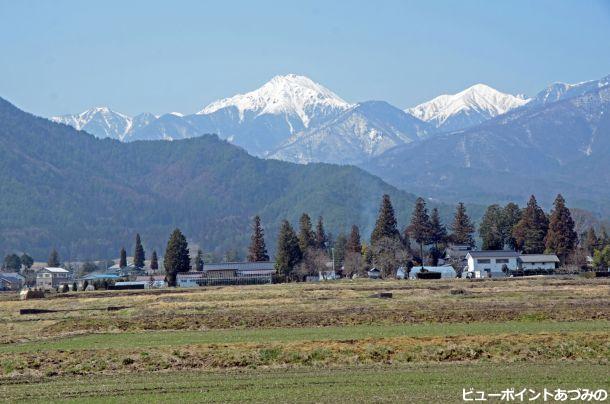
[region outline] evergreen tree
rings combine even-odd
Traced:
[[[521,217],[521,210],[517,204],[510,202],[503,208],[502,217],[503,215],[502,228],[502,233],[503,243],[507,246],[514,251],[516,250],[516,241],[513,235],[513,230],[519,221]]]
[[[300,250],[304,253],[310,248],[317,247],[316,234],[314,234],[312,227],[311,219],[307,213],[303,213],[300,218],[299,223],[299,232],[298,236],[299,242],[299,246]]]
[[[119,266],[120,268],[124,268],[127,267],[127,257],[125,248],[121,248],[120,253]]]
[[[437,208],[433,208],[432,212],[430,216],[430,242],[434,244],[435,248],[438,249],[439,244],[444,243],[447,237],[447,231],[445,225],[443,225],[441,221],[439,212]]]
[[[159,269],[158,264],[158,259],[157,255],[156,250],[153,250],[151,257],[150,264],[150,269],[155,271]]]
[[[332,242],[332,236],[328,235],[328,238],[327,236],[324,229],[323,220],[322,216],[319,216],[316,228],[315,241],[316,247],[319,249],[325,249],[327,244],[327,242]]]
[[[457,204],[456,212],[454,217],[454,221],[451,227],[452,233],[450,237],[453,243],[458,244],[474,246],[474,241],[473,234],[475,230],[474,226],[466,212],[465,205],[461,202]]]
[[[348,241],[346,235],[340,232],[333,244],[334,254],[334,260],[335,268],[340,268],[344,261],[347,250],[347,243]]]
[[[503,209],[501,209],[499,205],[495,204],[488,207],[481,221],[479,228],[479,234],[482,239],[482,250],[502,250],[504,247],[504,240],[503,227],[505,222],[504,218]]]
[[[203,258],[203,254],[201,250],[202,249],[198,249],[195,258],[195,271],[203,271],[203,267],[204,263]]]
[[[397,229],[397,223],[393,207],[389,195],[384,194],[382,200],[375,227],[371,235],[371,244],[373,244],[385,237],[400,240],[400,235]]]
[[[261,225],[260,216],[255,216],[252,228],[251,242],[249,247],[248,256],[248,262],[265,262],[270,260],[268,255],[264,238],[264,231]]]
[[[19,271],[21,268],[22,263],[20,258],[18,255],[14,254],[9,254],[5,256],[2,268],[7,271]]]
[[[594,252],[598,247],[599,243],[599,240],[597,236],[593,227],[590,227],[586,234],[584,238],[584,246],[588,252],[590,256],[593,256]]]
[[[354,253],[361,254],[362,252],[362,247],[360,235],[358,226],[354,225],[352,225],[350,235],[347,244],[347,250]]]
[[[537,204],[536,198],[532,195],[529,200],[527,205],[523,212],[520,220],[513,230],[513,236],[515,237],[517,249],[527,254],[540,254],[544,252],[545,246],[544,242],[548,228],[548,219],[545,213]]]
[[[61,265],[60,258],[58,253],[56,249],[53,249],[50,254],[49,258],[47,262],[48,267],[60,267]]]
[[[283,220],[282,224],[279,231],[277,249],[275,261],[276,261],[275,266],[277,273],[284,276],[288,279],[294,279],[294,271],[302,258],[302,253],[299,246],[299,241],[291,225],[287,220]]]
[[[142,245],[140,235],[136,234],[135,246],[134,253],[134,260],[133,262],[135,267],[140,269],[144,268],[145,258],[145,252]]]
[[[176,277],[178,273],[187,272],[190,270],[190,260],[187,240],[180,230],[176,228],[172,233],[169,238],[164,256],[164,265],[167,276],[169,286],[176,286]]]
[[[560,258],[562,265],[566,258],[574,249],[577,243],[577,234],[574,229],[575,225],[574,221],[571,216],[570,210],[565,205],[565,201],[560,193],[556,198],[554,204],[554,208],[550,216],[548,230],[545,239],[545,245],[546,249],[556,254]]]
[[[26,269],[30,269],[34,263],[34,261],[32,257],[25,253],[24,252],[20,258],[22,264],[23,264]]]
[[[409,226],[407,232],[420,246],[420,255],[422,267],[423,267],[423,247],[431,241],[431,225],[425,202],[423,198],[419,197],[416,201],[411,217],[411,221]]]

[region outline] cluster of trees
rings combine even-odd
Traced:
[[[141,269],[145,267],[146,254],[142,244],[140,234],[138,233],[135,238],[135,244],[133,258],[133,266],[136,268]],[[122,247],[119,253],[119,267],[123,268],[127,267],[127,255],[126,251],[124,247]],[[157,255],[156,250],[153,250],[151,257],[150,264],[150,268],[154,270],[158,270],[158,259]]]
[[[283,221],[279,231],[275,261],[275,265],[279,277],[288,280],[302,280],[309,275],[317,275],[319,271],[325,269],[333,250],[332,236],[325,232],[323,218],[319,217],[314,230],[311,219],[307,213],[303,213],[300,218],[299,223],[299,230],[297,234],[290,223],[286,220]]]
[[[575,252],[578,245],[578,236],[575,230],[575,223],[562,195],[557,195],[551,212],[548,216],[537,203],[536,198],[532,194],[525,208],[521,209],[515,203],[510,203],[503,207],[492,205],[488,207],[481,221],[479,228],[479,234],[482,240],[482,250],[499,250],[507,248],[529,254],[553,253],[559,257],[562,264],[566,262]]]
[[[465,206],[460,202],[457,207],[450,235],[441,220],[438,209],[434,208],[429,215],[424,199],[418,198],[411,216],[411,223],[400,233],[395,214],[389,195],[385,194],[382,199],[377,219],[368,244],[362,242],[359,228],[353,224],[349,235],[340,234],[335,240],[324,234],[321,217],[315,231],[312,230],[311,221],[307,214],[303,214],[299,222],[299,230],[297,234],[288,221],[284,221],[279,233],[276,257],[276,267],[278,274],[288,280],[301,280],[308,275],[315,275],[319,271],[327,269],[327,264],[333,257],[337,268],[343,267],[344,275],[362,274],[372,266],[377,267],[384,276],[392,276],[397,268],[402,265],[408,270],[417,264],[423,264],[427,257],[435,265],[441,254],[443,244],[450,240],[456,243],[474,245],[474,226],[467,214]],[[410,246],[413,240],[419,248],[415,250]]]
[[[21,270],[22,266],[26,269],[30,269],[34,262],[34,260],[26,253],[24,253],[20,256],[16,254],[12,253],[13,254],[7,254],[4,258],[2,265],[2,271],[15,271],[17,272]]]
[[[24,253],[20,256],[14,253],[10,253],[12,254],[7,254],[4,258],[1,269],[4,271],[20,271],[23,267],[26,271],[30,270],[34,263],[34,261],[32,257],[26,253]],[[48,267],[57,267],[61,266],[59,255],[55,248],[50,253],[47,263]]]

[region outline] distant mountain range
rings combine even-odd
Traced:
[[[437,135],[425,141],[399,146],[361,165],[366,169],[398,187],[443,200],[459,200],[482,203],[524,200],[530,194],[536,194],[548,207],[557,193],[562,193],[572,205],[610,216],[610,93],[610,85],[603,86],[587,84],[588,91],[577,91],[579,86],[571,86],[561,93],[546,91],[524,106],[465,130]]]
[[[401,188],[448,201],[459,199],[485,203],[501,200],[522,200],[530,193],[544,194],[541,199],[548,202],[556,192],[564,192],[580,206],[610,215],[606,202],[610,201],[610,192],[589,189],[588,181],[574,176],[578,169],[572,165],[597,165],[600,145],[609,134],[604,124],[604,91],[610,83],[610,77],[574,84],[554,83],[530,98],[500,92],[486,85],[478,84],[452,95],[443,95],[404,111],[383,101],[347,102],[333,92],[303,76],[288,75],[275,77],[259,89],[214,102],[195,114],[183,116],[174,112],[157,117],[145,113],[133,118],[100,107],[74,116],[55,117],[51,119],[91,132],[97,137],[110,137],[125,141],[159,139],[183,139],[212,132],[256,156],[300,163],[321,162],[358,165]]]

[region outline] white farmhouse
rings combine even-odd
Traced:
[[[526,270],[555,270],[560,261],[559,258],[554,254],[521,254],[519,257],[520,269],[525,271]]]
[[[504,277],[508,274],[503,270],[516,270],[518,266],[519,253],[512,251],[505,251],[469,251],[466,256],[467,265],[462,277],[475,278]]]

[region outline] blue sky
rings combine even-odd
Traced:
[[[578,82],[610,74],[610,0],[542,1],[286,1],[78,1],[34,1],[0,0],[0,96],[31,112],[45,116],[81,111],[92,106],[105,105],[125,113],[178,111],[192,114],[213,100],[256,88],[276,74],[296,73],[307,75],[352,102],[373,99],[382,99],[402,108],[414,105],[440,94],[456,92],[481,81],[502,91],[532,95],[552,81]]]

